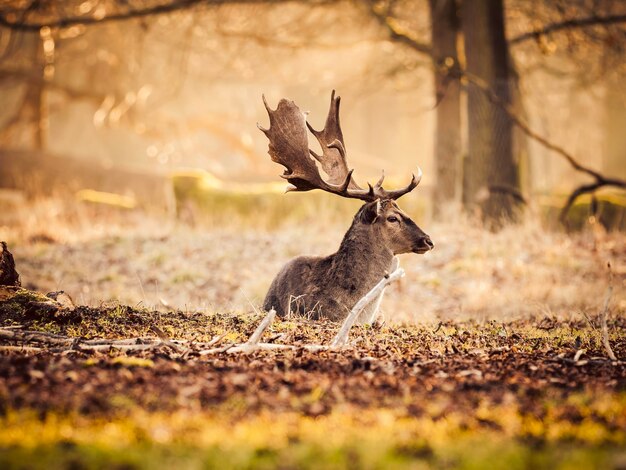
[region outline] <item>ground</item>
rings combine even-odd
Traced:
[[[314,344],[328,345],[339,324],[276,319],[263,336],[265,342],[295,345],[295,350],[229,354],[227,345],[247,340],[265,314],[254,310],[272,276],[286,259],[303,251],[323,253],[333,249],[342,235],[341,223],[325,227],[323,235],[312,230],[313,223],[274,230],[255,230],[240,222],[229,228],[175,226],[167,222],[140,225],[107,223],[101,230],[93,220],[87,231],[68,224],[3,227],[25,287],[44,293],[64,289],[79,307],[50,308],[45,299],[25,290],[0,299],[0,325],[5,333],[0,342],[0,467],[5,468],[538,468],[626,468],[626,368],[626,328],[623,293],[626,253],[623,235],[592,232],[571,235],[545,231],[531,224],[513,227],[496,234],[485,233],[470,224],[457,227],[434,224],[426,228],[437,244],[431,255],[402,257],[407,274],[402,284],[390,289],[384,300],[386,322],[380,327],[355,327],[346,348],[313,352],[298,346]],[[85,340],[96,338],[157,338],[157,332],[178,343],[176,349],[164,345],[144,350],[87,350]],[[11,331],[38,331],[77,339],[58,345],[9,338]],[[609,342],[618,360],[609,360],[602,341],[601,318],[609,284],[613,285],[607,309]],[[203,354],[211,341],[223,351]]]
[[[518,468],[556,466],[566,468],[583,464],[597,468],[622,468],[626,461],[626,363],[606,361],[599,334],[583,320],[563,322],[548,318],[536,321],[469,323],[449,322],[434,326],[358,327],[351,335],[351,345],[346,349],[314,352],[298,349],[291,351],[200,355],[192,342],[190,351],[174,351],[166,347],[147,351],[120,352],[115,350],[93,352],[29,343],[31,349],[7,348],[0,353],[1,464],[2,468],[102,468],[115,464],[125,468],[211,467],[219,462],[222,468],[247,468],[259,466],[384,468],[409,465],[438,468],[442,466]],[[156,326],[171,337],[202,343],[225,334],[222,345],[247,339],[261,319],[260,315],[161,313],[127,307],[87,308],[51,315],[14,307],[2,310],[2,324],[85,338],[98,337],[124,338],[154,336],[149,327]],[[265,334],[265,341],[289,344],[328,344],[337,327],[333,323],[277,320]],[[621,319],[610,323],[612,348],[618,357],[626,355],[626,323]]]

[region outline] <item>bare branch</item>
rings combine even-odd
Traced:
[[[9,29],[19,31],[28,31],[35,32],[44,27],[58,27],[62,28],[77,25],[89,25],[120,21],[159,15],[180,11],[188,10],[201,5],[212,6],[217,6],[236,3],[241,4],[266,4],[291,3],[295,0],[173,0],[171,2],[148,7],[135,9],[130,7],[124,11],[110,14],[102,17],[90,16],[72,16],[45,21],[33,22],[21,21],[10,19],[6,13],[0,13],[0,25]],[[316,0],[309,2],[314,5],[330,4],[332,0]]]
[[[163,344],[178,353],[183,352],[183,349],[179,346],[173,343],[161,329],[154,325],[150,325],[150,330],[154,332],[160,339]]]
[[[75,339],[49,333],[32,331],[26,331],[15,329],[0,328],[0,339],[15,340],[29,342],[33,341],[45,344],[59,346],[67,346],[72,344]]]
[[[510,45],[516,45],[531,39],[537,39],[542,36],[555,32],[570,29],[583,28],[593,26],[626,23],[626,15],[597,16],[593,16],[584,18],[575,18],[560,22],[547,25],[529,32],[523,33],[515,37],[508,41]]]
[[[563,148],[553,143],[535,131],[519,116],[511,105],[503,101],[497,94],[482,78],[466,72],[462,75],[485,94],[489,100],[503,109],[515,125],[527,135],[548,149],[564,157],[573,168],[594,178],[594,183],[581,186],[572,192],[561,212],[560,219],[564,223],[569,210],[579,196],[586,193],[591,193],[604,186],[611,186],[626,189],[626,181],[618,178],[612,178],[606,177],[597,171],[582,164]]]
[[[389,15],[389,11],[383,11],[377,7],[375,0],[369,0],[369,10],[372,15],[378,22],[382,26],[386,29],[389,34],[391,40],[404,44],[418,53],[433,57],[433,51],[431,45],[422,43],[411,37],[404,31],[403,31],[394,23],[394,19]]]
[[[271,309],[262,321],[254,332],[250,337],[246,344],[251,346],[256,345],[259,343],[261,337],[265,331],[272,323],[275,317],[276,313],[275,309]]]
[[[355,304],[350,313],[346,318],[339,331],[333,340],[331,346],[336,347],[343,346],[347,341],[349,332],[361,312],[382,293],[387,286],[403,277],[405,273],[403,269],[398,266],[397,262],[397,258],[394,258],[395,268],[392,273],[386,276],[377,284],[363,297]]]
[[[47,21],[37,22],[13,21],[9,20],[5,14],[0,14],[0,25],[13,30],[26,31],[38,31],[44,27],[67,27],[75,25],[86,25],[109,22],[118,21],[163,14],[187,9],[191,8],[201,3],[209,3],[207,0],[177,0],[170,3],[139,9],[128,9],[127,11],[108,15],[103,17],[89,16],[74,16]],[[209,1],[212,3],[227,3],[225,1]]]

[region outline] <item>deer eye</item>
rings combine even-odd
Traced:
[[[391,223],[398,222],[399,222],[399,219],[397,217],[393,216],[389,216],[387,219],[388,222],[393,222]]]

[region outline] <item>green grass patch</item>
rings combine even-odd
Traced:
[[[315,418],[291,412],[274,414],[264,412],[236,420],[227,414],[178,412],[169,415],[136,411],[129,417],[109,419],[48,415],[42,419],[33,412],[9,412],[2,420],[0,434],[0,467],[41,469],[72,468],[199,468],[407,468],[499,468],[514,469],[539,468],[614,468],[623,458],[623,434],[618,440],[604,439],[600,441],[573,436],[548,433],[539,437],[529,432],[519,410],[509,410],[504,420],[516,415],[510,425],[501,430],[469,428],[465,417],[452,414],[439,419],[406,416],[387,409],[354,410],[346,409]],[[558,428],[558,422],[547,426]]]

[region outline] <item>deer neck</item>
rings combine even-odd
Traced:
[[[337,270],[346,274],[353,273],[364,278],[370,277],[381,278],[389,271],[394,256],[391,250],[378,240],[371,225],[359,223],[354,223],[344,237],[339,249],[334,256],[334,265]]]

